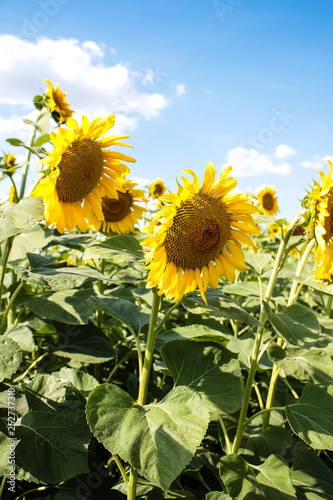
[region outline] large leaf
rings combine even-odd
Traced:
[[[190,461],[197,447],[203,438],[209,421],[209,415],[205,405],[196,391],[186,387],[176,387],[158,404],[150,404],[143,406],[136,404],[130,395],[117,386],[109,384],[104,384],[96,388],[89,396],[87,407],[87,417],[90,427],[97,438],[112,454],[117,454],[124,460],[132,465],[142,475],[152,483],[166,491],[177,476]]]
[[[305,383],[311,381],[311,382],[326,386],[333,384],[333,362],[331,356],[322,349],[312,348],[309,350],[299,347],[291,347],[286,350],[275,344],[269,348],[268,353],[270,358],[276,365],[282,369],[285,374],[293,377]]]
[[[291,426],[294,432],[312,448],[317,449],[333,450],[333,422],[332,418],[333,412],[333,397],[323,389],[313,384],[307,384],[304,389],[301,397],[295,404],[286,406],[286,415]]]
[[[100,383],[91,375],[81,370],[76,369],[72,368],[64,367],[63,366],[57,375],[62,379],[68,381],[78,390],[82,393],[84,397],[87,397],[91,391],[97,387]]]
[[[252,434],[247,441],[244,448],[245,448],[242,452],[243,455],[251,456],[251,462],[258,459],[262,461],[274,454],[281,456],[284,456],[286,450],[292,446],[293,442],[292,434],[282,427],[272,426],[259,434]]]
[[[243,308],[228,297],[222,294],[219,290],[210,289],[205,292],[208,305],[205,304],[200,295],[200,293],[196,292],[184,296],[182,302],[185,308],[194,314],[201,314],[208,313],[211,317],[220,318],[235,319],[253,325],[258,325],[259,323],[257,319],[252,316]]]
[[[241,373],[238,359],[224,347],[205,342],[194,342],[190,340],[175,340],[164,345],[161,350],[162,355],[165,362],[174,379],[176,385],[189,387],[199,392],[210,410],[214,412],[232,413],[238,410],[241,406],[243,394],[241,380]]]
[[[171,330],[166,331],[158,334],[156,345],[162,345],[171,341],[176,340],[184,340],[189,339],[199,341],[210,341],[215,342],[219,344],[225,345],[229,340],[230,336],[223,332],[218,331],[211,328],[205,325],[199,324],[192,324],[187,326],[181,327],[176,327]],[[221,331],[223,328],[221,325]]]
[[[297,490],[304,494],[308,500],[333,500],[333,473],[322,460],[309,450],[303,450],[301,452],[294,462],[291,474],[293,483]]]
[[[61,335],[59,344],[55,346],[54,354],[84,363],[102,363],[114,358],[115,356],[115,352],[111,343],[99,329],[92,325],[84,325],[76,328],[73,333],[70,330],[66,336],[66,332]]]
[[[258,281],[252,282],[254,281],[249,281],[245,282],[241,282],[232,284],[227,284],[223,286],[223,292],[234,295],[238,295],[246,297],[260,297],[261,293]],[[266,290],[265,286],[263,286],[263,290]]]
[[[313,312],[304,306],[298,304],[294,304],[286,308],[280,313],[274,314],[267,303],[264,303],[265,311],[270,322],[277,332],[279,334],[287,341],[295,345],[313,345],[318,339],[321,329],[320,325],[317,318]]]
[[[289,500],[296,499],[295,489],[292,483],[290,469],[282,459],[275,455],[270,455],[263,464],[254,469],[260,472],[256,475],[253,469],[243,458],[238,455],[230,455],[221,458],[220,465],[221,476],[227,488],[227,492],[234,498],[237,497],[237,500],[246,500],[250,499],[263,500]]]
[[[258,275],[261,275],[264,269],[271,266],[272,257],[271,254],[267,253],[259,252],[257,254],[249,252],[244,252],[245,261],[247,265],[248,265],[254,269]]]
[[[32,228],[44,219],[44,206],[41,198],[25,197],[18,204],[12,205],[5,209],[0,221],[0,240],[17,235]]]
[[[5,337],[9,337],[17,343],[19,347],[22,351],[32,352],[37,349],[37,347],[34,342],[33,336],[31,330],[24,324],[21,323],[16,325],[10,325],[7,329],[4,334]]]
[[[0,336],[0,382],[2,382],[5,378],[9,378],[16,372],[20,365],[22,358],[22,353],[18,344],[12,339],[6,336]]]
[[[127,235],[119,235],[108,239],[101,243],[95,244],[87,248],[83,256],[83,259],[99,258],[100,259],[108,259],[112,260],[114,257],[118,257],[120,253],[125,258],[132,260],[143,259],[144,255],[140,244],[137,238]]]
[[[74,324],[86,324],[93,312],[93,308],[88,301],[89,297],[95,293],[90,289],[84,289],[82,290],[64,290],[53,293],[46,293],[41,295],[29,296],[24,297],[24,304],[36,315],[44,319],[59,321],[63,323]]]
[[[40,224],[38,224],[28,231],[23,232],[14,239],[13,245],[10,254],[9,258],[9,262],[13,262],[21,260],[26,257],[27,252],[32,252],[38,249],[44,248],[53,238],[52,232],[49,228],[45,228]]]
[[[89,471],[87,460],[87,449],[90,439],[90,434],[85,419],[84,406],[80,400],[73,399],[70,388],[66,387],[65,382],[51,375],[42,375],[37,377],[26,387],[25,392],[30,411],[18,420],[16,428],[16,436],[20,441],[16,448],[16,463],[21,469],[19,477],[44,483],[56,483],[67,480],[72,477]]]
[[[14,452],[17,442],[10,439],[7,435],[0,431],[0,476],[6,476],[10,471],[10,460],[14,460],[13,461],[15,465],[15,451],[13,458],[10,458],[10,454],[13,449]]]
[[[104,297],[91,297],[90,301],[94,306],[125,324],[130,330],[136,334],[138,334],[143,326],[149,323],[150,319],[150,315],[141,311],[141,307],[136,305],[128,300]]]

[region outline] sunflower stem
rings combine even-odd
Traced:
[[[297,267],[294,279],[290,292],[287,305],[288,306],[292,305],[296,300],[299,294],[300,289],[302,285],[299,285],[299,279],[300,279],[305,265],[313,247],[315,243],[314,237],[309,243]],[[266,402],[266,409],[269,409],[273,403],[278,377],[280,372],[280,368],[274,364],[272,371]],[[266,413],[263,418],[263,430],[267,429],[268,425],[269,425],[270,413]],[[284,339],[280,336],[277,341],[277,345],[281,347],[283,346]]]
[[[7,317],[10,311],[12,310],[13,304],[17,296],[23,287],[24,287],[25,283],[23,280],[18,286],[15,291],[12,295],[9,301],[3,316],[2,319],[0,329],[0,334],[3,334],[6,329],[7,325]]]
[[[237,454],[240,446],[244,430],[244,426],[250,401],[253,383],[257,368],[262,337],[264,329],[264,324],[266,319],[266,315],[262,302],[259,320],[260,324],[257,331],[252,356],[250,368],[245,388],[244,395],[234,442],[233,441],[232,453]],[[286,233],[285,238],[281,239],[280,244],[269,282],[266,291],[264,298],[264,301],[268,302],[272,295],[273,291],[284,257],[286,246],[292,234],[294,229],[301,217],[298,215],[290,225]]]
[[[331,315],[332,304],[333,300],[333,295],[329,295],[328,298],[327,303],[325,309],[325,314],[329,319]]]
[[[20,190],[19,197],[19,202],[24,196],[28,173],[30,164],[31,152],[30,150],[27,150],[26,159],[26,164],[24,168]],[[32,147],[34,143],[36,134],[37,127],[33,124],[30,134],[28,145],[30,147]],[[41,113],[37,116],[36,122],[37,122],[41,114]]]
[[[3,255],[1,266],[0,287],[0,310],[1,312],[2,298],[2,294],[4,281],[6,272],[7,264],[11,249],[13,244],[14,238],[13,236],[7,238]]]
[[[137,404],[144,406],[146,400],[148,387],[149,377],[151,369],[156,338],[158,330],[156,327],[161,298],[157,293],[157,289],[153,287],[153,301],[148,334],[143,367],[139,381],[139,392],[137,402]],[[131,468],[127,494],[127,500],[135,500],[136,496],[136,489],[138,473],[132,466]]]

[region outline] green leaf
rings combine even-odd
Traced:
[[[25,197],[17,204],[4,209],[4,213],[0,219],[0,240],[8,238],[8,237],[17,235],[33,227],[44,219],[44,206],[41,198]]]
[[[101,243],[93,245],[86,250],[82,258],[85,259],[97,258],[104,259],[112,259],[118,256],[120,252],[124,257],[130,260],[144,259],[143,251],[138,239],[132,236],[124,235],[119,235],[108,239]]]
[[[234,319],[253,325],[258,325],[259,323],[257,319],[252,316],[238,304],[228,297],[222,294],[219,290],[209,289],[205,294],[208,305],[206,306],[199,293],[195,292],[187,295],[182,299],[182,303],[187,310],[194,314],[200,314],[209,313],[210,317]]]
[[[16,147],[23,146],[24,144],[21,140],[13,138],[10,138],[6,139],[6,142],[10,143],[11,145]]]
[[[288,448],[292,446],[293,443],[292,434],[282,427],[272,426],[266,430],[259,434],[252,434],[246,442],[245,449],[242,453],[253,457],[262,461],[264,460],[273,454],[283,456]]]
[[[293,430],[298,436],[310,446],[315,449],[333,450],[333,422],[332,418],[333,412],[333,397],[323,389],[313,384],[307,384],[304,389],[301,397],[295,404],[286,406],[286,415]]]
[[[50,229],[42,227],[42,225],[38,224],[35,227],[27,231],[22,232],[21,234],[15,237],[9,258],[9,262],[19,261],[26,257],[27,252],[32,252],[38,249],[42,249],[51,241],[52,237],[52,232]]]
[[[4,336],[10,338],[16,342],[21,350],[24,351],[31,352],[36,351],[37,347],[34,342],[33,336],[31,330],[24,324],[21,323],[17,325],[10,325],[5,332]]]
[[[260,289],[258,281],[254,282],[250,281],[246,282],[241,282],[233,284],[228,284],[223,287],[223,291],[226,293],[248,297],[252,296],[255,297],[260,297],[261,295]],[[265,290],[265,287],[263,287],[263,290]]]
[[[276,344],[269,347],[268,351],[269,357],[278,367],[282,369],[285,375],[292,376],[304,383],[311,381],[320,385],[327,386],[333,383],[333,362],[330,355],[322,349],[312,348],[309,350],[299,347],[291,347],[286,350]]]
[[[205,500],[233,500],[228,494],[221,492],[210,492],[205,496]]]
[[[196,391],[186,387],[176,387],[158,404],[150,404],[143,406],[136,404],[132,397],[117,386],[109,384],[102,384],[89,395],[87,407],[87,418],[90,426],[97,439],[113,454],[117,454],[124,460],[132,465],[143,476],[152,483],[167,491],[174,480],[191,460],[196,448],[204,437],[209,420],[209,415],[205,405]]]
[[[257,254],[249,252],[244,252],[245,260],[246,264],[248,265],[254,269],[258,275],[261,275],[264,269],[268,267],[271,267],[272,256],[268,253],[258,252]]]
[[[264,306],[268,319],[279,335],[292,344],[301,346],[314,344],[318,339],[321,329],[320,325],[314,313],[304,306],[298,304],[294,304],[286,308],[280,313],[274,314],[267,303],[264,302]]]
[[[143,326],[150,323],[150,315],[141,311],[141,307],[138,306],[127,300],[122,299],[95,297],[91,297],[90,301],[94,306],[125,324],[130,330],[136,334],[138,334]]]
[[[260,472],[257,476],[253,469],[243,458],[238,455],[230,455],[221,458],[220,465],[221,476],[227,488],[227,492],[234,498],[237,497],[237,500],[245,500],[249,499],[264,500],[287,500],[296,499],[295,489],[292,483],[290,469],[282,459],[275,455],[270,455],[263,464],[254,469]]]
[[[254,216],[254,220],[256,224],[261,224],[277,222],[276,221],[274,216],[267,215],[263,215],[259,214]]]
[[[333,500],[333,473],[322,460],[309,450],[303,450],[301,452],[294,462],[291,474],[293,483],[297,490],[304,494],[308,500]]]
[[[205,342],[194,342],[190,340],[175,340],[164,345],[160,351],[166,364],[174,379],[176,386],[186,386],[197,391],[202,397],[210,411],[215,412],[232,413],[238,410],[241,406],[243,394],[241,380],[241,373],[238,359],[224,347]]]
[[[318,280],[313,279],[312,277],[309,277],[305,279],[299,278],[295,278],[298,282],[303,284],[328,295],[333,295],[333,283],[329,283]]]
[[[16,448],[16,463],[21,469],[19,478],[38,482],[54,484],[71,478],[89,471],[87,460],[88,453],[87,449],[90,439],[90,433],[85,420],[83,403],[72,396],[70,388],[66,387],[63,381],[51,375],[41,375],[32,380],[26,387],[25,392],[30,411],[17,421],[16,430],[16,436],[20,441]]]
[[[25,281],[31,285],[36,285],[52,291],[69,290],[78,287],[88,280],[100,280],[110,282],[114,282],[92,268],[83,266],[77,267],[73,267],[67,266],[67,263],[57,263],[39,255],[27,253],[32,269],[31,271],[23,267],[19,266],[14,267],[14,271],[20,279]]]
[[[70,324],[87,324],[89,319],[93,312],[93,308],[88,301],[89,297],[95,293],[90,289],[84,289],[82,290],[64,290],[53,293],[47,293],[40,295],[24,297],[24,303],[33,313],[42,318]]]
[[[171,330],[166,331],[158,334],[157,341],[157,345],[162,345],[175,340],[183,340],[190,339],[196,341],[211,341],[220,344],[224,345],[228,342],[231,337],[224,333],[213,329],[205,325],[199,324],[192,324],[187,326],[181,327],[176,327]]]
[[[5,476],[10,470],[10,462],[9,464],[11,448],[15,448],[17,442],[10,439],[7,435],[0,431],[0,476]],[[15,463],[15,458],[14,461]]]
[[[69,381],[74,387],[82,393],[85,398],[87,398],[90,392],[98,386],[99,382],[91,375],[81,370],[75,369],[73,368],[63,367],[57,374],[59,378]]]
[[[83,363],[102,363],[114,358],[115,356],[115,352],[111,343],[99,329],[92,325],[84,325],[77,328],[73,331],[65,332],[60,338],[58,345],[55,346],[54,354],[58,356],[65,357]]]
[[[49,141],[50,141],[50,135],[47,133],[42,135],[34,142],[33,146],[36,147],[42,146],[45,143]]]
[[[7,378],[9,378],[16,372],[19,367],[22,360],[22,353],[18,344],[12,339],[6,336],[0,336],[0,382]]]
[[[52,243],[57,246],[60,246],[77,250],[84,252],[87,246],[95,239],[93,235],[81,234],[71,234],[67,235],[61,235],[53,239]]]

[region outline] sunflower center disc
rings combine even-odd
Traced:
[[[133,201],[132,197],[129,192],[124,193],[118,191],[119,199],[113,199],[106,197],[103,198],[102,203],[102,209],[106,222],[115,222],[123,220],[130,212],[132,205]]]
[[[102,150],[96,142],[90,139],[80,139],[74,141],[65,151],[59,164],[60,173],[57,179],[56,186],[56,190],[60,201],[70,203],[81,201],[93,191],[97,185],[102,175],[104,162]]]
[[[188,200],[182,202],[178,208],[171,227],[167,230],[164,244],[168,259],[178,267],[195,269],[204,266],[217,257],[222,249],[228,241],[230,233],[230,216],[224,203],[213,197],[205,194],[198,193],[193,197]]]
[[[273,198],[271,194],[268,193],[263,196],[263,207],[267,210],[271,210],[273,207],[274,203]]]

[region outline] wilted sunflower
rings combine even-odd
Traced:
[[[94,226],[97,230],[101,230],[107,234],[111,232],[119,234],[129,234],[130,232],[134,232],[134,227],[142,217],[145,207],[137,204],[150,201],[145,196],[144,190],[134,189],[138,184],[128,180],[123,183],[124,192],[118,190],[118,198],[111,198],[107,196],[103,197],[101,201],[103,215],[105,220],[103,221],[96,219]]]
[[[312,191],[308,196],[312,203],[312,219],[310,224],[311,234],[315,237],[318,244],[315,260],[318,262],[316,271],[313,276],[317,279],[324,279],[332,281],[333,271],[333,191],[332,164],[329,160],[330,169],[327,175],[319,171],[322,181],[322,186],[320,182],[314,184]]]
[[[67,119],[67,125],[71,130],[63,128],[58,128],[59,134],[51,132],[50,136],[55,149],[44,159],[39,162],[51,167],[49,175],[40,182],[32,193],[34,197],[44,196],[46,225],[55,225],[62,234],[66,228],[70,233],[77,224],[81,231],[86,231],[87,227],[86,218],[92,226],[97,220],[105,221],[101,205],[101,199],[106,196],[118,199],[118,192],[122,190],[123,178],[129,171],[128,167],[122,164],[121,160],[135,162],[135,160],[118,152],[112,152],[102,149],[115,145],[130,146],[118,140],[129,136],[113,136],[101,138],[113,125],[115,120],[115,115],[111,115],[105,119],[98,118],[92,121],[90,125],[88,119],[83,115],[81,129],[73,118]]]
[[[273,187],[266,186],[259,192],[257,197],[258,199],[258,207],[261,212],[266,215],[275,215],[279,210],[278,203],[278,199],[275,195],[276,191]]]
[[[66,93],[62,93],[60,89],[58,84],[54,88],[49,79],[45,80],[48,86],[46,93],[47,98],[48,96],[48,104],[50,108],[51,113],[55,111],[55,112],[59,114],[59,118],[58,123],[60,124],[65,122],[75,112],[69,108],[70,104],[67,103],[65,98],[67,94]]]
[[[205,292],[208,286],[217,288],[220,275],[224,275],[232,282],[235,278],[235,270],[247,271],[240,243],[256,247],[249,236],[259,234],[259,228],[254,222],[251,214],[257,213],[258,209],[249,201],[247,196],[242,194],[227,194],[237,185],[237,180],[228,176],[232,167],[226,167],[215,183],[215,167],[210,161],[206,168],[202,188],[195,173],[188,169],[183,171],[193,176],[193,183],[183,177],[184,185],[179,187],[177,194],[169,193],[160,198],[166,205],[155,214],[149,225],[143,228],[150,236],[142,242],[142,246],[150,248],[146,261],[149,270],[148,287],[158,286],[159,294],[165,293],[168,299],[180,300],[185,293],[192,292],[199,288],[202,298],[206,303]]]
[[[166,188],[163,181],[159,178],[158,177],[150,186],[150,190],[149,188],[150,193],[150,197],[151,195],[153,199],[157,199],[158,198],[164,194],[166,190]]]

